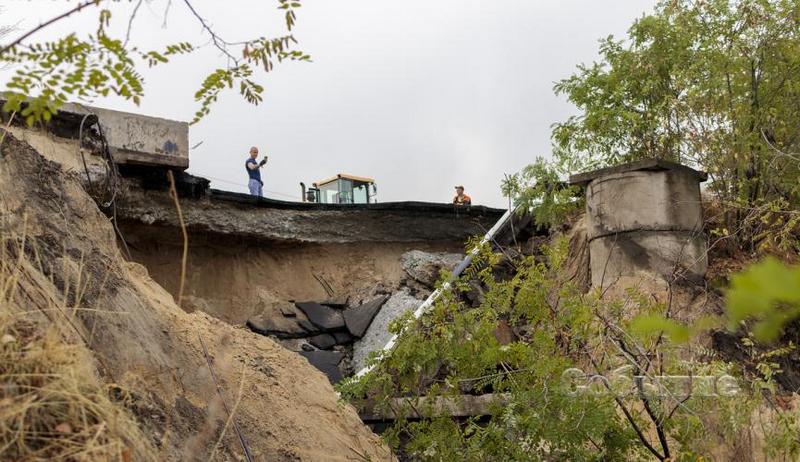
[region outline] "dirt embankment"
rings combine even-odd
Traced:
[[[65,173],[60,165],[47,160],[26,144],[6,135],[0,161],[0,223],[7,253],[20,262],[15,304],[29,311],[29,317],[71,328],[93,353],[99,374],[105,382],[117,383],[129,398],[124,401],[164,460],[206,460],[226,423],[201,349],[200,338],[206,343],[229,405],[236,408],[236,419],[256,460],[391,460],[390,451],[361,423],[352,407],[341,405],[327,379],[300,357],[289,352],[267,338],[230,325],[200,312],[187,313],[174,304],[172,296],[150,278],[142,265],[126,262],[118,251],[112,226],[86,193],[75,173]],[[224,433],[218,459],[239,460],[241,451],[230,427]]]

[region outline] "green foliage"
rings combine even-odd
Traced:
[[[683,343],[688,341],[690,337],[690,332],[689,328],[675,321],[659,315],[643,315],[635,318],[631,325],[633,332],[644,334],[666,334],[671,340],[679,343]]]
[[[660,314],[640,314],[633,318],[630,324],[631,333],[646,337],[650,337],[663,335],[673,342],[678,343],[685,343],[699,334],[719,326],[720,322],[718,318],[709,316],[699,318],[690,325],[685,325],[672,319],[667,318]]]
[[[17,44],[0,52],[0,62],[14,66],[15,71],[2,95],[6,101],[2,108],[3,112],[17,112],[29,124],[48,122],[61,106],[69,101],[90,102],[97,98],[115,94],[138,105],[144,95],[144,81],[138,70],[143,66],[152,67],[168,63],[173,56],[190,54],[198,50],[192,43],[183,42],[167,45],[162,51],[144,50],[127,46],[127,41],[112,38],[108,32],[111,16],[110,9],[102,9],[99,14],[97,32],[82,38],[75,32],[58,39],[29,45]],[[217,69],[204,78],[194,98],[200,105],[191,123],[196,123],[207,115],[223,90],[235,87],[246,101],[255,105],[262,101],[264,88],[252,79],[255,67],[269,73],[276,64],[285,60],[311,61],[307,54],[293,48],[297,42],[291,34],[275,38],[261,37],[235,44],[242,47],[242,58],[237,58],[225,50],[226,57],[235,64]],[[296,20],[296,9],[302,5],[299,1],[279,0],[279,9],[284,10],[286,26],[291,32]],[[212,42],[222,50],[230,44],[214,34],[198,16],[203,25],[212,36]]]
[[[428,417],[414,423],[400,418],[384,436],[389,443],[402,448],[413,460],[648,460],[656,454],[663,459],[668,449],[672,460],[695,460],[718,453],[720,446],[735,446],[740,436],[750,430],[767,394],[774,393],[775,358],[786,350],[753,355],[760,377],[748,381],[731,365],[693,353],[695,333],[718,324],[716,319],[699,319],[688,327],[669,317],[669,309],[648,295],[631,291],[622,299],[606,300],[598,294],[581,294],[560,275],[567,250],[566,239],[543,248],[540,257],[527,257],[514,262],[517,270],[513,277],[496,280],[492,266],[503,258],[484,246],[473,267],[435,305],[430,313],[417,321],[409,315],[393,326],[393,331],[401,334],[394,350],[363,378],[346,380],[338,386],[343,398],[355,401],[369,399],[380,407],[388,405],[388,398],[405,396],[456,397],[464,394],[503,393],[509,400],[496,408],[490,418],[459,420],[435,414],[431,409],[414,408]],[[798,413],[779,411],[774,419],[760,423],[769,429],[770,457],[789,457],[800,449],[787,432],[797,427]],[[730,394],[715,395],[713,382],[699,381],[688,396],[683,388],[661,385],[651,376],[724,378],[734,384]],[[610,389],[604,388],[602,380],[565,388],[564,373],[572,367],[608,377]],[[517,336],[512,343],[500,344],[495,332],[503,322],[512,327]],[[478,281],[484,296],[479,304],[467,302],[463,294],[473,289]],[[666,436],[666,449],[654,435],[661,432]],[[639,387],[634,376],[648,377]]]
[[[756,412],[764,413],[764,408],[772,407],[766,418],[760,417],[759,424],[766,435],[765,452],[770,460],[783,457],[793,460],[800,456],[800,441],[796,437],[800,422],[800,409],[784,409],[774,406],[775,395],[781,394],[774,379],[783,372],[777,359],[797,352],[797,347],[792,341],[766,350],[761,342],[775,342],[782,333],[786,325],[800,317],[800,268],[792,268],[773,258],[768,258],[731,277],[731,283],[726,295],[726,316],[729,329],[736,330],[746,326],[750,331],[742,338],[740,347],[747,357],[741,363],[755,372],[747,375],[748,394],[735,405],[716,409],[720,415],[716,422],[729,434],[735,434],[743,430],[750,431]],[[661,314],[642,314],[631,321],[632,332],[648,335],[666,335],[679,342],[686,342],[697,337],[701,332],[718,327],[716,320],[709,318],[701,319],[689,326],[683,325]],[[726,437],[725,444],[736,445],[736,441]]]
[[[1,61],[18,66],[7,85],[7,90],[4,94],[6,101],[3,107],[4,112],[16,111],[23,117],[28,125],[38,122],[48,122],[52,116],[69,98],[88,99],[113,93],[138,104],[143,93],[142,78],[137,72],[130,51],[124,48],[121,41],[112,39],[105,33],[110,17],[110,11],[102,10],[96,34],[89,35],[86,40],[80,40],[74,32],[56,41],[34,44],[28,47],[17,46],[13,47],[0,56]],[[26,107],[21,107],[27,98],[31,98]]]
[[[756,320],[752,329],[756,339],[763,341],[773,341],[778,337],[787,323],[800,317],[800,268],[787,266],[772,258],[768,258],[743,272],[732,276],[730,288],[727,292],[727,310],[730,328],[737,329],[743,321],[750,319]]]
[[[347,399],[374,398],[379,403],[383,397],[412,395],[455,396],[464,390],[510,393],[513,399],[486,426],[474,419],[462,424],[447,418],[433,418],[418,422],[400,421],[386,437],[397,445],[401,434],[412,436],[405,450],[416,460],[537,460],[548,454],[558,454],[565,460],[606,460],[637,452],[631,448],[631,436],[619,420],[610,397],[601,396],[578,400],[558,392],[562,372],[574,363],[566,351],[575,351],[583,334],[580,326],[589,316],[586,306],[576,303],[555,312],[547,301],[550,294],[548,287],[556,289],[548,264],[527,258],[517,264],[518,272],[510,281],[495,282],[489,262],[502,258],[485,247],[476,260],[473,276],[490,284],[482,304],[474,308],[465,305],[456,292],[446,293],[435,305],[430,314],[418,320],[408,317],[394,328],[404,332],[392,353],[381,362],[379,368],[360,380],[349,380],[339,385],[339,390]],[[505,345],[499,343],[494,333],[501,318],[515,324],[532,324],[524,340]],[[552,250],[548,263],[563,261],[564,245]],[[601,451],[584,445],[589,439],[605,444]],[[468,291],[470,276],[463,276],[459,291]]]
[[[533,213],[535,224],[541,228],[547,228],[562,224],[570,213],[579,209],[582,203],[576,198],[578,191],[577,187],[565,184],[561,179],[567,174],[555,163],[546,161],[542,158],[537,158],[536,162],[527,166],[519,173],[506,177],[501,186],[501,190],[505,196],[513,198],[523,212],[529,212]]]
[[[291,35],[272,39],[257,39],[246,44],[243,52],[246,62],[233,67],[221,68],[206,77],[200,88],[195,94],[195,100],[201,102],[201,107],[196,113],[193,122],[197,122],[210,112],[210,108],[224,89],[234,87],[238,81],[240,94],[250,103],[256,105],[262,101],[263,87],[250,78],[253,74],[253,66],[261,67],[265,72],[269,72],[274,68],[275,62],[281,62],[285,60],[304,61],[309,61],[311,57],[297,50],[291,50],[291,46],[297,42]]]
[[[662,0],[653,13],[634,21],[624,42],[610,37],[600,41],[600,63],[579,66],[577,73],[555,85],[555,92],[565,95],[580,110],[580,114],[554,126],[555,155],[566,169],[573,171],[601,167],[644,158],[659,158],[690,164],[710,173],[712,187],[726,206],[725,227],[736,232],[728,237],[767,251],[797,249],[800,219],[796,211],[800,203],[800,138],[796,137],[800,110],[800,5],[797,0]]]

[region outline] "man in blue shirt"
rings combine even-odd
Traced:
[[[256,159],[258,155],[258,147],[250,147],[250,155],[245,164],[249,178],[248,187],[251,195],[261,197],[262,193],[263,183],[261,179],[260,168],[264,166],[267,162],[267,158],[266,154],[261,162],[257,162]]]

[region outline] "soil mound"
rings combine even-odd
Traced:
[[[5,260],[15,263],[13,304],[24,309],[31,320],[56,326],[92,352],[99,380],[114,384],[111,389],[120,406],[125,406],[160,454],[160,460],[208,460],[213,454],[216,460],[241,460],[241,448],[221,406],[200,342],[205,342],[228,405],[235,409],[236,420],[255,459],[272,461],[321,460],[392,460],[391,452],[360,421],[353,407],[341,404],[326,377],[299,355],[289,352],[271,340],[242,328],[237,328],[201,312],[187,313],[175,304],[171,295],[149,277],[144,266],[124,261],[117,248],[113,226],[84,189],[76,173],[65,172],[60,165],[44,158],[27,144],[7,135],[3,143],[0,161],[0,227]]]

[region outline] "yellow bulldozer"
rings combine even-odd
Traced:
[[[302,201],[307,202],[330,204],[365,204],[378,202],[376,201],[377,189],[375,179],[340,173],[336,176],[312,183],[312,187],[307,188],[303,182],[300,183],[302,194]]]

